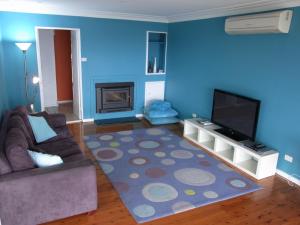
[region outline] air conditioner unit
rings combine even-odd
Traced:
[[[283,10],[285,11],[280,11],[268,13],[256,14],[243,16],[231,17],[226,19],[225,24],[225,32],[229,34],[235,35],[240,34],[252,34],[275,33],[288,33],[289,31],[292,18],[293,10]]]

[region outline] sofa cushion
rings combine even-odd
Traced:
[[[26,138],[27,141],[29,146],[32,146],[33,144],[33,143],[30,132],[28,130],[24,122],[24,121],[20,115],[21,114],[14,114],[16,113],[12,114],[8,121],[8,125],[7,130],[9,130],[13,128],[21,129]]]
[[[43,168],[56,165],[62,164],[63,162],[60,156],[47,154],[39,152],[35,152],[35,151],[28,150],[28,152],[31,158],[37,167],[42,168]]]
[[[44,117],[37,117],[28,115],[28,118],[32,128],[35,138],[36,142],[39,143],[43,142],[57,136],[57,135],[55,132],[49,125]]]
[[[12,172],[11,166],[10,166],[5,153],[5,141],[7,129],[8,121],[10,116],[10,112],[7,112],[3,117],[3,119],[1,124],[0,135],[0,175],[3,175]]]
[[[49,154],[58,155],[64,158],[65,157],[67,157],[71,155],[81,153],[81,151],[77,143],[71,138],[67,138],[58,141],[54,141],[45,143],[43,143],[36,146],[38,147],[44,151]]]
[[[35,143],[35,140],[33,132],[27,116],[29,113],[26,107],[22,106],[20,106],[16,108],[12,113],[12,114],[17,115],[21,117],[23,121],[28,133],[29,133],[31,140],[32,143]]]
[[[34,168],[34,163],[29,155],[27,151],[28,145],[26,138],[23,133],[21,129],[15,128],[13,128],[8,131],[5,144],[5,149],[6,155],[11,166],[14,172],[15,171],[19,171]]]

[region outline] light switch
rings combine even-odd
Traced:
[[[81,60],[81,62],[87,62],[87,58],[86,57],[82,57]]]

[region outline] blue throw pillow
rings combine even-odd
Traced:
[[[31,126],[37,143],[40,143],[57,136],[57,135],[54,130],[50,127],[44,117],[28,116],[29,121]]]
[[[47,154],[38,152],[30,151],[32,150],[27,150],[30,156],[37,167],[42,168],[51,166],[58,165],[63,163],[63,161],[60,156]]]

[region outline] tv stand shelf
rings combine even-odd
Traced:
[[[219,126],[212,124],[214,125],[205,126],[199,123],[199,119],[189,119],[184,121],[184,137],[198,145],[232,165],[236,167],[246,173],[257,179],[262,179],[274,175],[276,172],[277,163],[279,154],[276,150],[270,150],[263,152],[257,152],[247,147],[241,143],[223,135],[214,130],[221,128]]]

